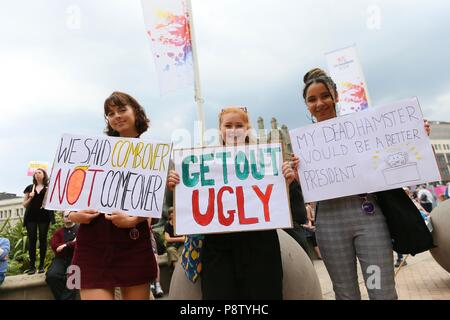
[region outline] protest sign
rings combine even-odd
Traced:
[[[43,169],[46,171],[48,171],[48,164],[47,162],[31,161],[30,161],[28,165],[27,176],[33,176],[34,173],[38,168]]]
[[[440,175],[429,139],[424,129],[424,122],[417,98],[412,98],[384,106],[375,107],[364,111],[335,118],[290,131],[290,135],[294,152],[300,158],[299,175],[305,202],[310,202],[358,194],[392,189],[400,187],[440,180]]]
[[[239,231],[258,230],[263,230],[292,227],[286,183],[282,173],[282,148],[280,144],[264,144],[260,145],[248,145],[233,147],[216,147],[174,150],[174,158],[176,171],[180,174],[181,183],[175,189],[175,231],[177,235],[192,234],[223,233]]]
[[[119,210],[132,216],[153,217],[161,217],[166,180],[172,145],[168,143],[142,140],[133,138],[81,136],[66,134],[61,137],[54,161],[49,186],[47,193],[45,208],[55,210],[80,210],[89,208],[96,209],[104,213],[109,213]]]

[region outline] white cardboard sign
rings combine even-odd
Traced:
[[[280,144],[264,144],[260,145],[249,145],[234,147],[216,147],[174,150],[175,167],[180,176],[181,181],[175,191],[175,231],[177,235],[194,234],[221,233],[255,230],[264,230],[280,228],[291,228],[292,226],[286,182],[282,173],[282,149]]]
[[[357,194],[374,192],[429,182],[441,180],[434,154],[428,137],[424,129],[424,122],[417,98],[411,98],[383,106],[368,109],[364,111],[339,117],[290,131],[290,135],[294,153],[300,158],[299,175],[305,202],[311,202]]]
[[[71,210],[96,209],[104,213],[110,213],[117,210],[123,211],[132,216],[153,217],[161,217],[168,168],[172,145],[164,142],[149,141],[140,139],[103,136],[99,137],[64,134],[61,138],[56,154],[52,170],[48,191],[47,191],[45,208],[53,210]]]

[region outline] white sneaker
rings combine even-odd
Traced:
[[[163,296],[164,294],[163,290],[162,289],[160,284],[158,283],[156,283],[155,288],[155,297],[159,298]]]

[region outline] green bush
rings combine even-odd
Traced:
[[[23,225],[23,221],[21,217],[12,227],[9,217],[0,227],[0,236],[9,239],[10,243],[10,248],[7,275],[15,275],[24,273],[30,268],[30,261],[28,253],[28,238],[26,229]],[[50,240],[55,231],[59,228],[63,226],[63,221],[61,216],[57,211],[55,214],[55,224],[51,224],[49,230],[47,237],[48,248],[44,265],[45,269],[47,269],[54,257],[54,254],[50,247]],[[39,261],[39,242],[38,240],[36,261]]]

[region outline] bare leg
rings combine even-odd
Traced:
[[[146,283],[144,284],[128,287],[121,287],[122,299],[125,300],[149,300],[150,298],[150,290],[149,285],[150,284]]]
[[[114,300],[114,290],[112,289],[81,289],[80,292],[80,296],[82,300]]]
[[[322,260],[322,257],[318,246],[314,247],[314,249],[316,253],[316,254],[320,260],[321,258]]]
[[[159,283],[160,281],[160,270],[158,262],[157,264],[157,276],[155,280],[155,282]],[[155,254],[155,260],[157,263],[158,259],[158,255],[156,254]]]

